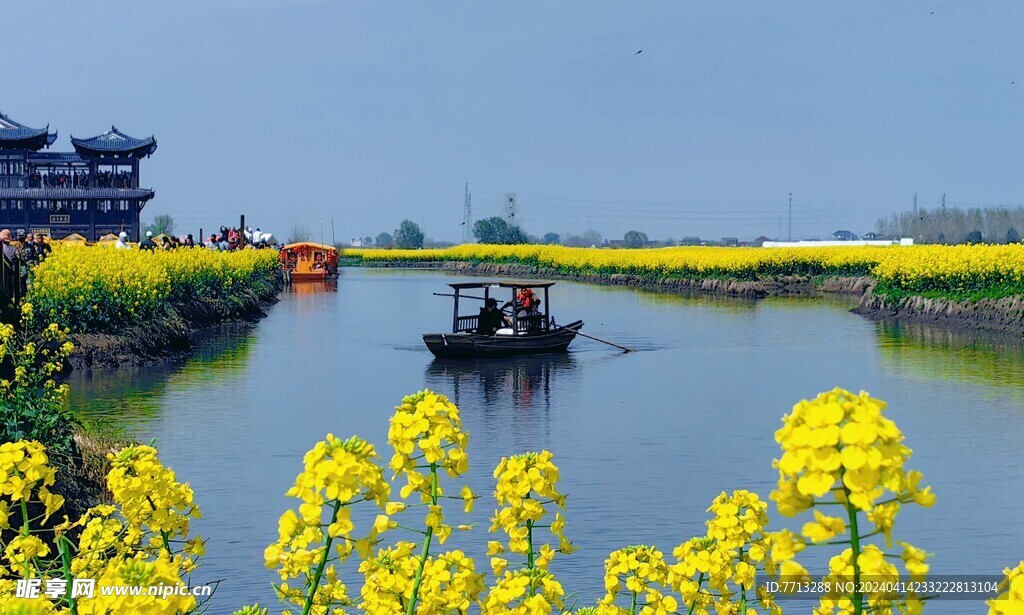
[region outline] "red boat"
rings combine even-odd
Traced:
[[[280,260],[288,280],[292,282],[311,281],[320,281],[337,277],[339,255],[336,247],[310,242],[300,242],[286,245],[282,248],[280,254]]]

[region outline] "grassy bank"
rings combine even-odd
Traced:
[[[967,300],[1024,295],[1024,246],[1016,245],[851,247],[793,248],[743,248],[689,247],[619,250],[529,245],[511,246],[475,245],[433,250],[345,250],[342,256],[352,263],[426,262],[451,262],[515,264],[552,270],[563,275],[597,274],[610,275],[625,274],[653,281],[668,279],[724,279],[746,281],[771,279],[789,276],[835,277],[871,276],[876,282],[875,293],[884,295],[940,297],[953,300]]]

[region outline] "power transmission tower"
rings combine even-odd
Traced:
[[[516,192],[510,192],[505,195],[506,220],[511,225],[516,225],[517,201]]]
[[[918,201],[917,199],[918,195],[915,191],[913,198],[913,212],[916,214],[918,210]]]
[[[941,199],[941,208],[944,209],[946,208],[946,193],[943,193]]]
[[[471,209],[471,194],[468,187],[468,181],[465,185],[464,213],[463,232],[462,243],[472,243],[472,227],[473,223]]]
[[[789,194],[789,202],[788,225],[788,237],[787,241],[792,241],[792,191]]]

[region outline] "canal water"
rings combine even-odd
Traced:
[[[211,613],[255,602],[274,607],[273,573],[263,569],[263,549],[276,538],[278,516],[295,502],[283,497],[301,467],[302,455],[326,434],[357,435],[376,443],[387,460],[387,419],[403,395],[428,387],[457,401],[470,437],[471,470],[465,481],[484,497],[469,516],[454,502],[447,516],[452,523],[479,523],[474,533],[454,536],[448,545],[465,549],[486,569],[487,515],[493,511],[491,472],[502,456],[533,450],[550,449],[562,471],[561,489],[569,494],[567,534],[580,550],[555,559],[554,569],[568,592],[577,592],[582,607],[603,593],[602,566],[608,552],[633,543],[655,544],[667,554],[687,538],[704,533],[708,505],[722,490],[750,489],[767,498],[777,477],[771,461],[780,454],[772,434],[795,402],[836,386],[866,390],[885,400],[914,454],[909,466],[921,470],[939,498],[932,509],[906,507],[897,520],[896,537],[934,553],[933,574],[995,574],[1024,558],[1024,533],[1019,522],[1024,503],[1024,351],[1017,342],[955,335],[933,329],[880,325],[850,314],[847,302],[817,298],[773,299],[757,302],[682,297],[561,282],[554,287],[550,307],[560,323],[582,318],[589,333],[637,349],[628,355],[587,339],[576,339],[568,355],[479,362],[436,362],[421,343],[420,333],[449,327],[452,300],[431,295],[455,279],[437,272],[345,269],[336,285],[295,286],[258,324],[230,329],[205,343],[182,365],[74,373],[72,403],[83,416],[119,423],[142,442],[155,438],[163,460],[193,486],[204,514],[197,527],[208,540],[206,561],[192,582],[221,579]],[[937,602],[927,612],[984,612],[981,602]],[[811,548],[802,555],[812,569],[826,561],[826,548]],[[771,505],[773,526],[798,530],[805,520],[780,519]],[[357,597],[361,582],[349,576],[350,593]],[[791,605],[786,612],[808,612],[809,603]]]

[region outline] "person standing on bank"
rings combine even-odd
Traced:
[[[52,247],[47,242],[45,236],[41,233],[35,233],[35,246],[36,260],[41,263],[52,251]]]

